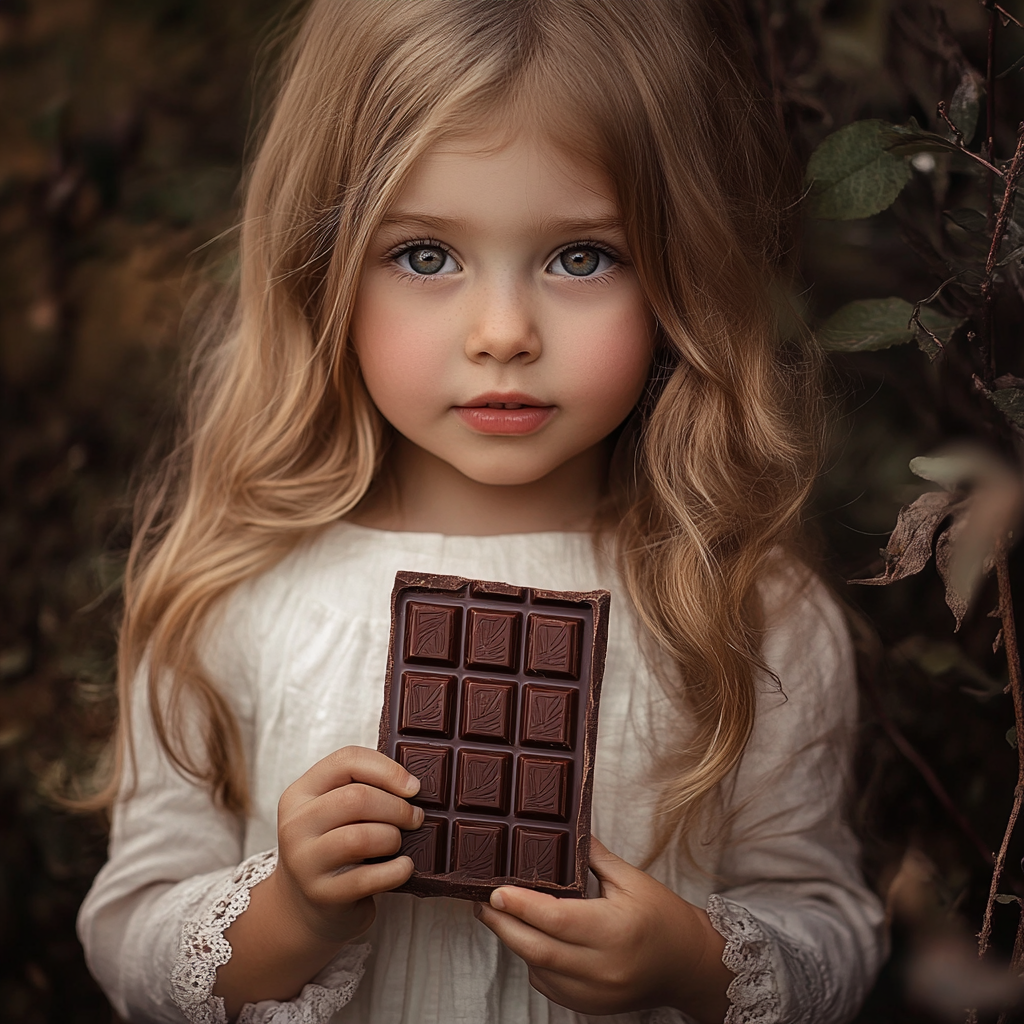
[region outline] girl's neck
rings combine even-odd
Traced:
[[[586,531],[594,527],[609,457],[604,444],[588,449],[539,480],[519,485],[493,485],[478,482],[399,435],[394,439],[378,484],[348,518],[359,525],[394,531],[482,536],[553,531]]]

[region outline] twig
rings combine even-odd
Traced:
[[[928,787],[974,847],[984,862],[991,865],[995,862],[992,853],[967,819],[957,807],[943,785],[930,766],[907,739],[884,709],[880,696],[873,680],[865,673],[864,678],[865,689],[872,709],[889,738],[902,755],[916,768]]]
[[[1001,179],[1005,179],[1005,173],[991,162],[973,151],[963,144],[962,134],[949,117],[946,108],[945,101],[940,101],[937,105],[937,112],[947,125],[955,133],[956,138],[953,142],[957,152],[973,160]]]
[[[986,155],[989,161],[994,160],[995,102],[995,49],[996,11],[989,6],[989,20],[987,36],[986,73]],[[988,192],[988,225],[991,230],[993,224],[994,184],[990,178]]]
[[[932,342],[936,345],[940,352],[944,352],[945,346],[943,342],[929,329],[924,325],[920,317],[921,302],[918,302],[915,306],[908,325],[914,324],[931,339]]]
[[[996,340],[992,322],[993,282],[992,275],[997,261],[999,248],[1004,237],[1015,197],[1017,182],[1024,171],[1024,121],[1018,126],[1017,143],[1013,158],[1006,174],[1004,192],[999,211],[992,229],[992,238],[986,262],[986,278],[982,285],[982,317],[990,380],[996,377]]]
[[[1000,613],[1014,710],[1016,731],[1019,737],[1024,737],[1024,685],[1021,678],[1021,664],[1016,632],[1011,585],[1008,567],[1008,550],[1007,537],[1002,537],[997,545],[995,562],[998,584]],[[1018,755],[1018,774],[1011,811],[996,860],[984,915],[982,929],[979,935],[979,956],[983,956],[988,949],[991,936],[993,908],[1005,862],[1008,846],[1018,818],[1024,793],[1024,742],[1019,742],[1017,747]]]
[[[956,124],[952,121],[947,112],[945,101],[940,100],[937,105],[937,111],[939,115],[955,135],[955,143],[960,149],[964,148],[963,138],[963,134]]]
[[[996,264],[999,248],[1005,234],[1015,195],[1017,183],[1024,171],[1024,121],[1018,127],[1016,148],[1009,168],[1006,174],[1004,193],[996,219],[990,248],[986,262],[986,274],[990,275]]]
[[[1020,28],[1024,28],[1024,24],[998,3],[993,3],[991,8],[999,14],[1003,22],[1004,28],[1007,24],[1011,23]]]

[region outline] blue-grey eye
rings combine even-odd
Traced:
[[[615,259],[599,248],[585,245],[576,245],[565,249],[554,258],[547,268],[548,272],[561,276],[588,277],[607,271],[616,263]]]
[[[436,246],[424,246],[411,249],[398,258],[399,264],[406,263],[408,269],[417,274],[424,275],[433,275],[444,269],[449,260],[448,252]]]
[[[592,275],[597,269],[600,261],[599,254],[593,249],[580,248],[567,250],[560,254],[559,260],[563,268],[571,275],[580,277]]]

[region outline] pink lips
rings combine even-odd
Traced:
[[[534,397],[521,393],[489,393],[479,396],[460,406],[456,406],[452,409],[469,428],[480,433],[513,436],[530,434],[544,425],[555,413],[557,407],[544,404]]]

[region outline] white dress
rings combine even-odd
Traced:
[[[170,768],[153,736],[143,686],[132,704],[139,781],[134,796],[115,806],[108,859],[80,910],[79,931],[90,968],[120,1015],[133,1022],[224,1021],[223,1003],[211,995],[217,966],[231,957],[223,931],[247,906],[249,889],[274,868],[277,802],[284,789],[327,753],[349,744],[376,747],[389,633],[389,599],[397,570],[443,573],[549,589],[613,591],[608,653],[601,703],[593,799],[593,832],[613,853],[639,865],[650,840],[654,792],[648,777],[652,746],[672,720],[665,699],[642,658],[626,600],[612,570],[586,534],[560,533],[475,537],[386,532],[340,523],[321,534],[270,571],[236,589],[210,627],[204,661],[238,715],[249,768],[253,813],[246,821],[216,808],[206,793]],[[861,880],[856,842],[842,820],[857,700],[849,639],[839,609],[818,581],[796,588],[791,580],[772,584],[764,656],[784,689],[764,678],[754,732],[726,803],[736,813],[730,843],[698,850],[706,875],[696,872],[673,846],[648,869],[653,876],[707,912],[727,941],[724,962],[734,971],[729,1024],[835,1024],[854,1016],[885,954],[882,908]],[[468,901],[387,893],[377,897],[376,923],[290,1002],[247,1005],[239,1020],[285,1024],[574,1024],[588,1019],[550,1002],[530,987],[525,964],[474,918]],[[605,1022],[660,1024],[688,1019],[665,1009],[593,1018]]]

